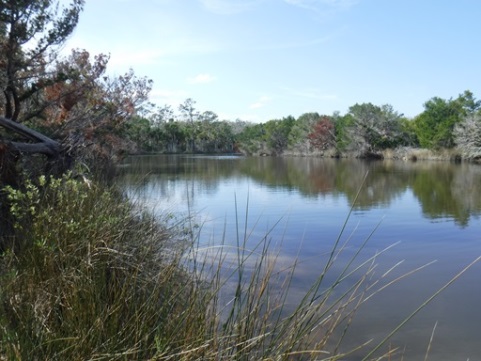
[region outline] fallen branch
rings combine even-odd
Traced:
[[[59,155],[62,145],[41,133],[34,130],[24,125],[11,120],[4,117],[0,117],[0,125],[6,129],[11,131],[28,139],[37,143],[15,142],[8,141],[4,143],[12,147],[16,150],[22,153],[33,154],[39,153],[40,154],[44,154],[50,157]]]

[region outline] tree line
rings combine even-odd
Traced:
[[[127,124],[124,135],[137,145],[137,150],[143,152],[191,153],[240,152],[251,155],[280,155],[284,154],[338,156],[349,155],[357,157],[380,157],[384,150],[404,147],[423,148],[433,150],[457,148],[464,159],[478,159],[481,155],[481,102],[475,98],[472,92],[466,90],[455,98],[445,99],[434,97],[424,103],[424,112],[411,119],[406,117],[388,104],[379,106],[371,103],[356,104],[350,107],[346,114],[335,113],[330,115],[322,115],[316,112],[305,113],[297,118],[291,116],[269,120],[263,123],[251,123],[240,120],[231,121],[219,119],[213,111],[200,112],[195,108],[196,102],[190,98],[178,106],[177,112],[170,106],[164,106],[150,111],[149,116],[136,116]]]
[[[457,147],[466,159],[481,158],[481,102],[468,90],[455,98],[445,99],[435,97],[424,103],[424,112],[409,120],[390,105],[356,104],[350,107],[346,114],[337,113],[326,115],[315,112],[303,114],[297,118],[289,116],[256,124],[240,120],[221,120],[214,111],[199,111],[194,100],[189,98],[175,109],[171,106],[156,106],[148,102],[152,81],[145,77],[139,77],[131,70],[120,76],[110,76],[107,72],[109,56],[104,54],[93,55],[83,49],[74,49],[65,57],[60,50],[75,28],[84,5],[84,0],[72,0],[68,3],[51,0],[34,1],[11,0],[0,3],[0,115],[0,185],[19,186],[23,177],[42,172],[59,173],[83,163],[89,168],[113,163],[126,154],[144,152],[186,153],[232,153],[280,155],[289,154],[336,156],[348,154],[361,157],[378,156],[383,150],[406,146],[433,149]]]

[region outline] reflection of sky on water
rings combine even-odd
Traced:
[[[274,247],[280,246],[282,250],[277,260],[279,268],[286,268],[296,255],[300,259],[292,290],[301,292],[316,279],[330,250],[347,219],[353,197],[336,191],[305,195],[294,187],[275,186],[239,173],[234,173],[221,179],[198,179],[167,174],[146,176],[141,184],[129,188],[130,197],[140,199],[144,206],[161,214],[166,212],[192,214],[201,228],[201,244],[206,247],[224,244],[235,246],[238,236],[241,241],[247,236],[247,248],[254,249],[267,235]],[[341,238],[341,244],[347,243],[346,248],[337,261],[341,263],[352,256],[363,242],[370,237],[360,257],[365,259],[391,245],[397,244],[376,260],[376,276],[381,275],[396,264],[401,263],[390,275],[390,280],[434,260],[436,263],[417,273],[396,283],[363,305],[346,340],[347,345],[384,335],[390,331],[410,313],[466,265],[481,254],[481,223],[478,216],[471,217],[467,225],[460,226],[449,216],[437,210],[428,218],[419,197],[423,183],[418,183],[418,188],[399,187],[393,196],[379,197],[382,201],[371,204],[368,198],[373,196],[368,191],[363,196],[369,207],[354,207]],[[408,326],[396,335],[392,341],[402,346],[407,345],[406,360],[423,360],[434,322],[439,320],[430,359],[434,360],[473,359],[481,354],[481,345],[478,337],[481,333],[481,288],[479,284],[481,264],[474,267],[410,322]],[[236,248],[224,248],[227,254],[234,259]],[[457,193],[468,201],[469,197],[456,188]],[[372,190],[379,196],[380,188]]]

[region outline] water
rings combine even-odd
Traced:
[[[300,294],[317,278],[329,251],[344,226],[342,242],[348,241],[346,249],[338,260],[338,265],[347,260],[368,238],[360,259],[366,259],[389,246],[394,246],[376,259],[375,278],[380,277],[395,264],[399,265],[383,280],[384,284],[409,271],[431,262],[436,262],[410,276],[397,281],[361,306],[344,342],[345,349],[372,339],[374,344],[387,334],[466,265],[481,255],[481,166],[440,162],[430,162],[364,161],[300,158],[249,158],[230,156],[142,156],[127,159],[119,182],[132,197],[140,198],[144,205],[158,214],[191,214],[201,229],[201,242],[211,245],[224,239],[225,243],[235,245],[238,234],[242,239],[245,229],[249,235],[247,247],[253,247],[268,233],[273,244],[282,248],[279,260],[287,265],[296,257],[301,261],[292,289]],[[391,345],[402,348],[406,360],[423,360],[433,328],[437,324],[428,360],[481,360],[481,263],[475,265],[417,315],[390,340]],[[354,361],[362,353],[352,355]]]

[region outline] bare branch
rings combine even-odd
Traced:
[[[0,116],[0,126],[12,131],[34,141],[39,141],[49,143],[54,141],[42,134],[21,124]]]

